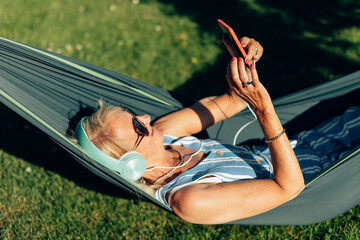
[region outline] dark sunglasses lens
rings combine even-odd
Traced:
[[[139,135],[144,135],[148,136],[149,134],[148,129],[135,117],[133,117],[133,122],[135,130]]]

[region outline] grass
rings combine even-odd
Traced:
[[[88,0],[19,1],[1,0],[0,5],[0,36],[59,53],[123,73],[153,85],[159,86],[195,98],[221,93],[226,90],[224,72],[229,57],[218,41],[220,33],[214,20],[221,18],[233,25],[237,33],[252,36],[259,40],[265,48],[264,56],[257,66],[262,80],[274,98],[292,92],[359,70],[360,55],[359,28],[360,4],[356,1],[339,0],[308,2],[253,0],[229,0],[220,7],[218,1],[184,1]],[[0,143],[0,239],[232,239],[360,239],[360,210],[358,206],[341,216],[323,223],[305,226],[244,226],[220,225],[208,226],[189,224],[147,202],[143,202],[93,175],[69,156],[43,134],[4,106],[0,105],[1,116]]]

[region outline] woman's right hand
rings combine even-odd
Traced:
[[[247,54],[245,61],[249,66],[255,62],[256,62],[262,57],[264,49],[263,48],[260,43],[253,38],[251,38],[244,36],[246,37],[243,37],[239,40],[242,47],[243,47]],[[223,34],[222,39],[223,42],[232,57],[242,57],[238,55],[234,49],[237,46],[233,46],[232,42],[230,41],[228,36],[227,34]]]
[[[269,107],[273,107],[270,96],[265,88],[259,80],[258,76],[257,71],[254,65],[249,69],[249,68],[245,66],[245,62],[242,58],[238,58],[233,57],[229,63],[227,69],[226,79],[227,79],[229,85],[230,93],[233,97],[237,96],[241,98],[247,102],[255,111],[262,111]]]

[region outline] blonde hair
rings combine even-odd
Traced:
[[[99,106],[97,111],[89,118],[85,119],[83,123],[83,127],[90,141],[94,143],[99,149],[108,155],[114,158],[118,158],[125,153],[132,150],[132,146],[122,141],[117,137],[114,134],[109,128],[108,125],[109,121],[112,115],[124,110],[120,107],[118,107],[107,105],[105,105],[103,101],[99,99]],[[142,178],[141,178],[134,183],[142,190],[153,196],[158,188],[162,186],[158,185],[152,185],[147,182]]]
[[[119,158],[123,154],[131,150],[130,146],[117,138],[108,126],[110,120],[113,115],[119,112],[124,111],[119,107],[107,106],[100,100],[98,109],[91,117],[84,120],[83,123],[83,127],[90,141],[94,143],[99,149],[108,155],[114,158]]]

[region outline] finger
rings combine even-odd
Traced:
[[[258,55],[259,51],[258,45],[256,41],[254,39],[250,39],[249,42],[248,47],[247,56],[245,60],[246,63],[250,66],[251,66],[252,61],[256,59],[253,58]]]
[[[232,69],[231,65],[235,57],[233,57],[229,62],[227,67],[226,78],[229,84],[229,85],[234,86],[233,80],[233,76]]]
[[[260,44],[260,43],[256,41],[255,50],[256,48],[255,56],[254,54],[253,61],[254,59],[256,63],[262,56],[263,54],[263,48]]]
[[[257,71],[255,66],[251,67],[250,69],[253,83],[251,83],[255,86],[258,86],[256,85],[260,83],[260,82]]]
[[[244,60],[241,58],[239,58],[238,63],[238,69],[240,80],[243,84],[247,84],[248,80],[249,82],[248,74],[246,73],[245,64]]]
[[[226,79],[228,83],[229,87],[229,89],[233,90],[236,89],[236,86],[235,86],[231,77],[232,76],[226,75]]]
[[[249,44],[250,38],[249,38],[245,36],[246,37],[242,37],[240,40],[241,45],[245,48],[247,48],[248,44]]]
[[[238,71],[237,58],[233,57],[230,64],[231,78],[233,79],[234,83],[240,82],[239,71]]]
[[[231,41],[229,36],[227,34],[223,34],[222,36],[222,40],[224,44],[229,52],[231,56],[238,58],[239,57]]]
[[[231,64],[232,60],[230,60],[229,65],[228,63],[227,70],[226,79],[228,83],[229,87],[229,89],[234,90],[232,91],[238,92],[239,86],[238,88],[234,82],[232,75],[231,68]]]
[[[239,74],[239,64],[236,58],[233,58],[231,64],[231,78],[235,87],[239,89],[240,88],[243,86],[243,81],[242,83],[241,78]],[[239,61],[242,61],[242,66],[244,66],[243,59],[238,57]]]
[[[247,76],[248,80],[247,78],[248,84],[250,84],[252,83],[252,77],[251,68],[245,64],[245,68]]]
[[[231,63],[231,59],[227,66],[226,74],[226,78],[229,82],[229,79],[231,79],[231,68],[230,67]]]

